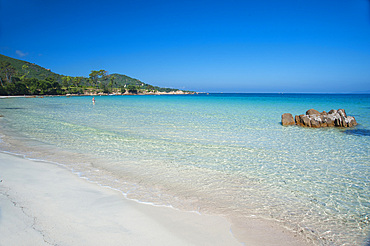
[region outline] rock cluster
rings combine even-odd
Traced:
[[[294,119],[292,115],[288,113],[282,115],[282,126],[293,125],[297,125],[301,126],[318,128],[321,127],[350,127],[358,125],[355,118],[351,116],[347,116],[344,109],[330,110],[328,113],[324,111],[320,113],[320,112],[314,109],[307,110],[305,115],[296,115]]]

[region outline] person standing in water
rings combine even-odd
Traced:
[[[95,97],[92,98],[93,105],[95,105]]]

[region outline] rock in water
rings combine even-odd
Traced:
[[[301,124],[300,125],[304,126],[311,127],[311,124],[309,116],[305,115],[300,115],[299,118],[300,116],[300,120]]]
[[[281,121],[283,126],[294,125],[295,123],[294,119],[293,118],[292,114],[288,113],[284,113],[282,116],[282,121]]]
[[[319,115],[320,113],[320,112],[314,109],[308,109],[310,110],[306,111],[306,115]]]
[[[305,115],[296,115],[294,120],[291,114],[285,112],[282,116],[282,125],[286,126],[288,125],[292,125],[296,124],[300,126],[317,128],[324,127],[352,127],[357,125],[356,119],[352,116],[347,116],[347,115],[344,109],[333,110],[333,109],[328,112],[324,111],[321,113],[314,109],[307,110]]]
[[[310,118],[310,123],[311,127],[318,128],[322,127],[322,123],[323,123],[321,118],[320,116],[322,115],[318,115],[316,114],[311,116],[314,116]]]

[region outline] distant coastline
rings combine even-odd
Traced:
[[[118,95],[152,95],[193,94],[196,92],[170,88],[162,87],[151,85],[125,75],[115,73],[111,74],[104,70],[92,70],[88,77],[77,76],[77,77],[61,75],[53,72],[49,69],[44,68],[35,64],[5,56],[0,54],[0,96],[15,96],[30,95],[35,96],[58,95],[109,95],[113,94]]]
[[[66,96],[101,96],[106,95],[104,96],[115,95],[187,95],[198,94],[195,92],[191,92],[178,90],[176,91],[165,92],[157,91],[146,91],[135,93],[131,93],[126,91],[125,93],[119,93],[121,92],[113,93],[103,93],[105,92],[93,93],[85,92],[85,94],[66,94]]]
[[[56,97],[62,97],[93,96],[131,96],[154,95],[211,95],[209,94],[216,95],[230,95],[228,96],[237,95],[255,95],[259,96],[265,94],[265,95],[278,96],[284,95],[288,96],[301,95],[318,95],[316,96],[325,95],[336,95],[340,96],[353,95],[369,95],[370,93],[352,93],[354,92],[346,93],[306,93],[292,92],[286,93],[268,92],[270,93],[262,92],[238,92],[240,93],[232,92],[193,92],[187,91],[175,90],[167,92],[153,91],[144,91],[136,93],[131,93],[126,91],[125,93],[116,92],[114,93],[108,93],[92,91],[87,91],[84,93],[73,93],[53,95],[0,95],[0,99],[11,98],[19,98],[23,97],[28,98]]]
[[[55,95],[25,95],[5,96],[0,96],[0,99],[13,98],[18,98],[22,97],[29,98],[39,98],[48,97],[63,96],[67,97],[74,96],[123,96],[125,95],[130,96],[151,95],[188,95],[199,94],[195,92],[174,91],[170,91],[172,92],[153,92],[133,93],[113,93],[113,94],[98,92],[100,93],[95,93],[75,94]]]

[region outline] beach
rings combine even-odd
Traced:
[[[224,218],[220,216],[201,215],[194,212],[183,212],[170,208],[141,204],[124,198],[122,194],[118,191],[92,183],[80,178],[63,167],[50,163],[28,160],[21,157],[8,154],[0,153],[0,245],[244,245],[303,245],[291,235],[284,233],[273,228],[253,228],[249,231],[237,231],[242,242],[238,241],[233,234],[230,223]]]
[[[369,95],[239,94],[209,94],[211,95],[131,96],[98,96],[94,105],[89,97],[6,98],[0,100],[0,151],[0,187],[2,192],[0,245],[8,245],[12,240],[16,242],[28,240],[45,240],[53,245],[95,245],[103,241],[110,245],[121,245],[120,241],[128,241],[124,245],[181,245],[366,245],[369,235],[368,215],[370,210],[369,178],[369,111],[370,99]],[[312,129],[296,126],[283,127],[280,122],[283,111],[299,114],[308,110],[307,105],[319,111],[344,108],[348,115],[355,116],[359,125],[349,129],[335,128]]]
[[[1,245],[158,245],[190,245],[199,243],[203,245],[239,245],[229,230],[230,225],[222,218],[207,216],[201,216],[195,213],[177,211],[173,209],[140,204],[126,199],[117,191],[87,182],[63,168],[49,163],[31,161],[1,153],[0,158],[1,180],[1,210],[0,231]]]

